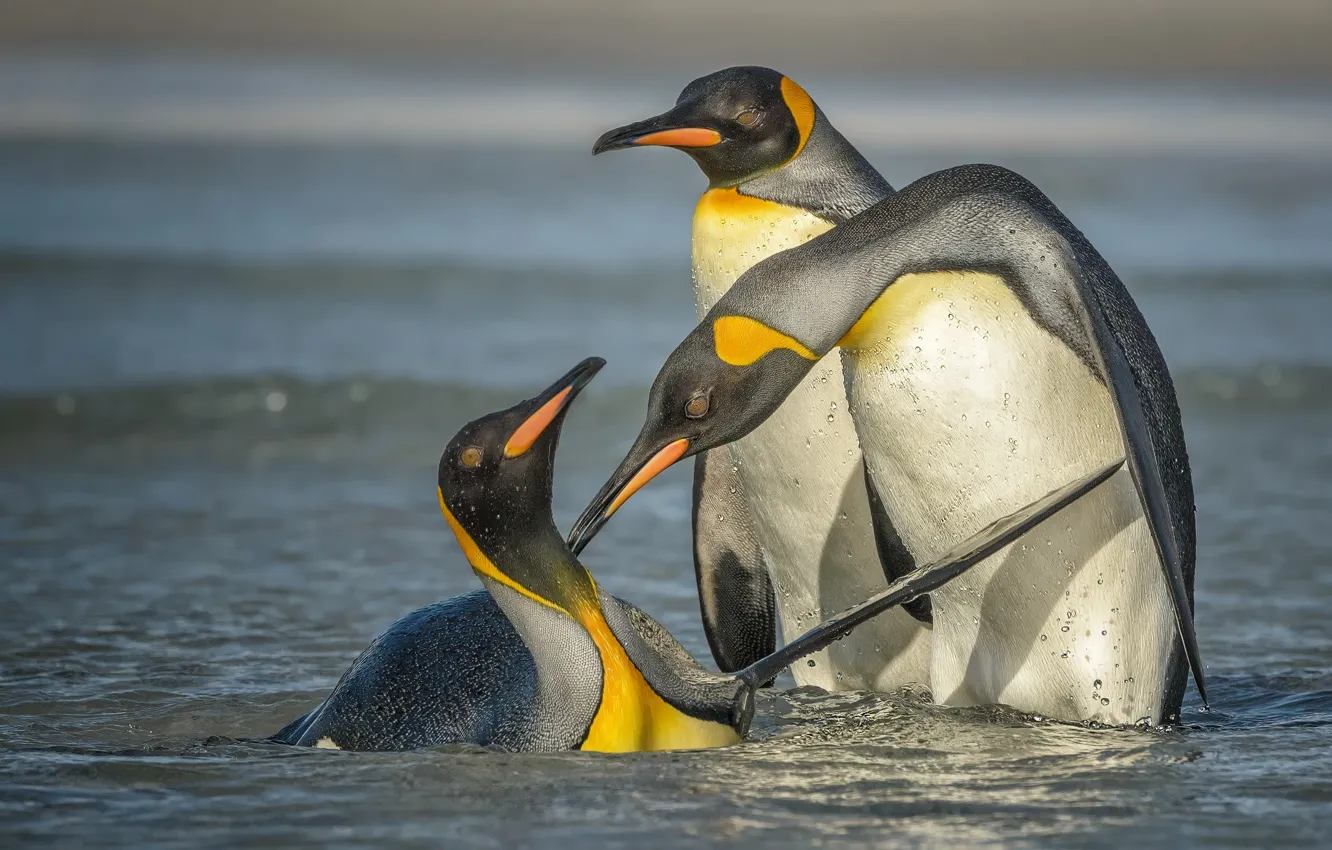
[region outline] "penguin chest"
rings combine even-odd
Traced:
[[[872,476],[900,535],[919,563],[926,562],[985,526],[1099,466],[1123,457],[1124,447],[1109,390],[1065,343],[1038,324],[1002,278],[986,274],[949,272],[903,276],[889,286],[844,339],[852,411]],[[1159,717],[1175,632],[1167,590],[1131,478],[1125,470],[1023,538],[934,594],[935,641],[931,683],[936,699],[951,704],[1005,703],[1060,719],[1120,723]]]
[[[840,353],[835,350],[823,358],[784,403],[753,433],[727,447],[745,490],[751,520],[774,584],[785,640],[790,641],[830,616],[858,603],[887,586],[875,545],[859,445],[848,413]],[[747,268],[771,255],[798,245],[831,228],[832,224],[802,210],[739,195],[733,190],[715,190],[703,195],[694,218],[693,265],[698,312],[701,318]],[[928,674],[929,634],[904,612],[894,610],[862,626],[849,637],[801,661],[792,671],[797,682],[832,690],[853,689],[887,690],[908,682],[924,682]]]
[[[755,264],[772,255],[799,245],[831,229],[833,225],[805,210],[743,195],[734,189],[715,189],[707,192],[700,198],[694,214],[692,240],[692,264],[699,319],[726,293],[737,278]]]

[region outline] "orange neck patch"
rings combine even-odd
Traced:
[[[799,144],[792,159],[799,155],[808,141],[815,122],[815,109],[813,101],[801,87],[789,78],[783,77],[781,81],[781,90],[783,98],[794,119],[799,132]]]
[[[810,361],[817,361],[819,357],[796,339],[747,316],[728,315],[718,318],[714,324],[714,343],[717,356],[724,362],[734,366],[749,366],[777,348],[787,349]]]

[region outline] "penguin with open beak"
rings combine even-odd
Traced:
[[[441,510],[484,588],[426,607],[399,620],[360,654],[320,706],[289,724],[271,739],[280,743],[346,750],[400,750],[464,743],[515,751],[626,751],[703,748],[732,744],[746,736],[753,714],[756,689],[796,661],[843,638],[858,625],[923,594],[1068,505],[1114,471],[1113,467],[1049,495],[950,550],[945,556],[730,677],[704,670],[657,621],[627,602],[604,592],[574,557],[555,528],[551,513],[553,457],[567,406],[604,363],[594,357],[577,366],[538,397],[466,425],[450,443],[439,463],[438,492]]]
[[[825,617],[875,593],[917,567],[869,484],[847,406],[839,351],[828,354],[755,433],[720,449],[696,454],[693,496],[694,561],[704,627],[715,660],[722,670],[738,670],[775,647],[778,613],[786,642]],[[699,319],[753,263],[824,233],[893,193],[892,187],[833,126],[802,86],[773,69],[743,65],[716,72],[692,81],[666,113],[609,131],[596,142],[593,153],[667,146],[691,156],[709,182],[693,213],[692,268]],[[883,690],[929,679],[929,597],[921,597],[902,609],[887,612],[793,671],[797,682],[825,688]]]
[[[843,350],[849,408],[872,480],[911,485],[878,488],[885,511],[913,557],[924,562],[964,535],[1046,491],[1051,480],[1069,480],[1122,456],[1127,467],[1026,539],[987,559],[931,595],[934,625],[930,688],[944,704],[1003,703],[1058,719],[1113,724],[1167,721],[1178,716],[1190,667],[1205,705],[1206,690],[1194,626],[1192,592],[1195,555],[1193,492],[1177,403],[1165,361],[1133,299],[1102,257],[1045,195],[1018,174],[993,166],[964,166],[931,174],[818,238],[767,259],[747,271],[670,356],[652,386],[647,421],[628,455],[575,525],[569,540],[576,552],[632,494],[674,461],[742,438],[760,426],[834,346]]]

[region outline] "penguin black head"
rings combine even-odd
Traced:
[[[554,455],[568,405],[606,362],[599,358],[587,358],[536,397],[466,424],[453,438],[439,460],[438,491],[441,508],[473,568],[482,575],[567,612],[596,594],[590,576],[572,559],[555,527],[552,514],[552,484]]]
[[[629,497],[661,472],[683,458],[724,445],[745,436],[772,414],[820,358],[800,341],[746,315],[709,315],[670,355],[651,386],[646,422],[626,457],[574,525],[569,537],[570,548],[578,554]]]
[[[660,115],[607,132],[594,144],[593,153],[650,145],[674,147],[690,154],[715,188],[734,186],[785,166],[799,154],[810,137],[815,122],[816,106],[800,86],[772,69],[754,66],[732,67],[694,80],[681,93],[674,108]]]

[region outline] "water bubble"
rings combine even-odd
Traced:
[[[1039,639],[1043,642],[1047,640],[1047,635],[1045,634],[1041,634]]]
[[[1104,696],[1101,700],[1101,704],[1104,706],[1109,706],[1110,702],[1109,698],[1104,698]]]
[[[1094,681],[1093,685],[1095,689],[1101,689],[1103,682],[1099,678]]]
[[[1061,632],[1068,632],[1069,630],[1069,626],[1065,625],[1061,627]]]
[[[807,666],[811,668],[815,668],[816,664],[815,660],[811,659],[810,658],[807,662]]]

